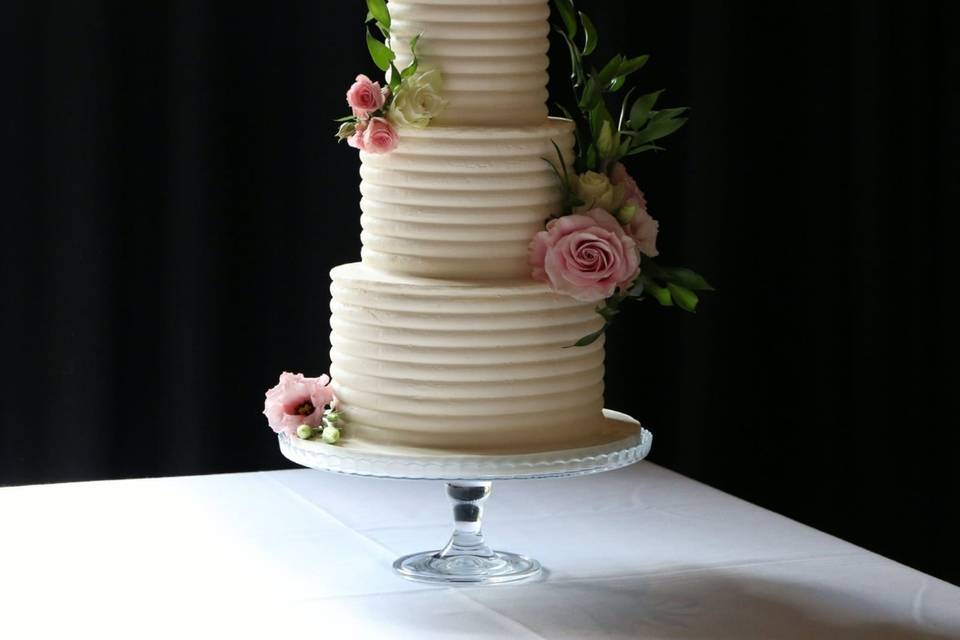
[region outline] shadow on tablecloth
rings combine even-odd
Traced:
[[[926,612],[923,587],[912,602],[892,607],[882,599],[883,584],[874,585],[868,590],[821,588],[802,582],[793,582],[731,570],[689,567],[661,575],[545,582],[536,584],[465,590],[464,595],[509,618],[543,638],[632,638],[737,640],[768,639],[826,640],[835,638],[873,640],[957,640],[960,636],[960,601],[952,605],[940,602],[939,611],[955,611],[947,618]],[[947,598],[955,598],[954,593],[945,592]]]

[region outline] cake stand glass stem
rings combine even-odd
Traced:
[[[483,506],[491,491],[491,481],[454,480],[447,483],[446,490],[453,507],[454,529],[449,541],[442,549],[411,554],[400,558],[394,564],[394,569],[402,576],[411,580],[436,584],[490,584],[528,580],[538,577],[541,573],[541,565],[536,561],[523,555],[491,549],[484,540],[482,529]]]
[[[452,503],[455,527],[452,535],[446,546],[436,554],[438,558],[446,558],[462,556],[484,557],[489,558],[495,556],[494,552],[485,542],[482,529],[483,504],[491,493],[491,482],[458,481],[447,483],[447,493]]]

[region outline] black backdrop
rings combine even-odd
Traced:
[[[958,8],[956,3],[718,2],[581,0],[602,33],[601,54],[652,52],[654,60],[637,77],[644,91],[667,87],[666,102],[693,105],[691,122],[659,156],[645,155],[632,165],[662,226],[663,258],[700,269],[720,288],[695,318],[649,306],[637,309],[609,335],[607,405],[640,417],[657,435],[652,460],[954,582],[960,581],[959,526],[946,519],[957,506],[957,317],[948,304],[958,280],[954,249],[958,230]],[[328,269],[359,257],[356,153],[333,142],[331,119],[343,112],[343,91],[357,71],[374,71],[363,47],[361,3],[308,0],[266,3],[116,2],[11,2],[3,10],[2,222],[0,248],[2,371],[0,398],[0,484],[252,470],[287,466],[260,414],[263,392],[283,369],[319,374],[328,367]],[[566,96],[564,54],[555,43],[553,95]]]

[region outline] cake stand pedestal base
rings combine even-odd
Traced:
[[[558,450],[516,453],[464,454],[412,448],[395,448],[346,439],[338,446],[312,440],[306,441],[280,433],[279,442],[282,454],[292,461],[310,468],[352,475],[384,478],[444,481],[453,507],[454,529],[449,541],[443,549],[402,556],[392,566],[400,576],[414,581],[437,584],[500,584],[536,579],[542,572],[540,563],[526,556],[492,549],[486,544],[482,531],[483,506],[490,494],[492,481],[570,477],[619,469],[643,459],[650,450],[653,435],[628,416],[606,409],[595,428],[585,429],[586,439]]]
[[[453,504],[454,531],[447,545],[442,550],[417,553],[398,558],[393,565],[396,572],[412,581],[440,584],[485,583],[490,584],[522,581],[537,578],[541,572],[541,566],[536,560],[513,553],[493,550],[486,544],[482,531],[483,504],[491,493],[491,482],[474,482],[464,481],[447,483],[447,493]]]

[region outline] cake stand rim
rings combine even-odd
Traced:
[[[602,443],[579,447],[570,447],[542,452],[462,454],[423,451],[418,453],[359,450],[312,441],[308,445],[283,433],[278,434],[280,452],[289,460],[307,468],[349,475],[394,479],[460,481],[482,481],[571,477],[619,469],[644,459],[650,451],[653,435],[629,415],[604,408],[603,419],[618,422],[628,435]]]

